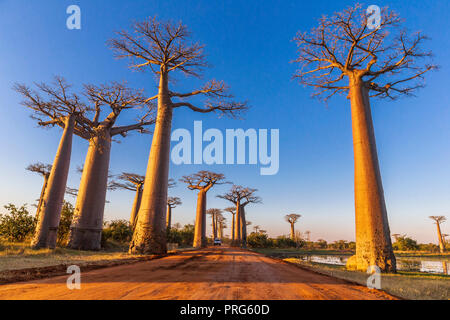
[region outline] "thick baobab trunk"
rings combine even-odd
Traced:
[[[217,223],[215,214],[213,214],[212,217],[212,226],[213,236],[213,240],[217,238],[217,233],[218,235],[217,228]]]
[[[240,209],[241,213],[241,229],[242,227],[241,234],[241,246],[245,248],[247,247],[247,228],[245,212],[245,207],[243,206],[242,205]]]
[[[377,266],[384,272],[396,272],[396,260],[392,248],[386,208],[377,154],[374,131],[369,100],[368,90],[361,79],[355,76],[350,79],[350,93],[353,134],[354,155],[355,193],[356,250],[356,255],[349,259],[347,267],[365,272],[369,266]]]
[[[200,190],[198,194],[197,206],[195,226],[194,235],[193,247],[197,248],[206,247],[207,243],[206,238],[206,193],[204,190]]]
[[[240,246],[241,244],[241,206],[239,200],[236,204],[236,212],[235,216],[236,216],[235,220],[234,233],[234,238],[232,244],[234,246]]]
[[[36,213],[36,216],[35,216],[38,221],[39,217],[40,216],[38,216],[41,209],[42,204],[45,193],[46,188],[48,183],[49,175],[44,175],[44,180],[43,187],[42,187],[39,200]]]
[[[133,205],[130,216],[130,225],[134,231],[135,228],[137,217],[138,212],[140,207],[142,196],[142,187],[138,187],[136,191],[135,198],[133,204]]]
[[[445,247],[442,234],[441,231],[439,222],[436,222],[437,228],[437,230],[439,242],[440,253],[444,253],[445,251]]]
[[[70,116],[65,119],[65,126],[49,177],[48,181],[37,215],[38,221],[35,233],[31,245],[34,248],[41,248],[46,247],[53,248],[56,246],[57,234],[57,230],[59,226],[60,216],[66,189],[67,179],[70,165],[70,161],[72,146],[72,142],[75,123],[74,117]]]
[[[232,243],[234,242],[235,238],[235,214],[232,214],[232,224],[231,237]]]
[[[157,116],[146,174],[143,193],[136,226],[130,246],[129,252],[137,254],[163,254],[167,252],[166,226],[166,214],[170,152],[170,142],[172,115],[172,108],[169,94],[167,74],[163,72],[160,79],[158,98],[158,105]]]
[[[222,240],[223,236],[223,231],[222,224],[219,224],[218,229],[218,238]]]
[[[69,239],[68,247],[75,249],[88,250],[99,250],[101,247],[101,237],[103,225],[103,220],[106,197],[111,144],[111,139],[110,132],[108,128],[99,129],[95,136],[90,140],[79,189]]]
[[[294,223],[290,223],[290,238],[293,240],[295,240],[295,228]]]
[[[169,230],[170,230],[171,226],[171,213],[172,207],[169,205],[167,205],[166,223],[166,229]]]

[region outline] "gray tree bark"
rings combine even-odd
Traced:
[[[142,187],[139,187],[138,185],[136,192],[134,201],[130,216],[130,225],[134,231],[136,225],[137,219],[137,215],[140,207],[142,196]]]
[[[111,143],[110,128],[98,128],[99,132],[90,141],[76,203],[74,216],[70,233],[68,247],[75,249],[88,250],[99,250],[101,247],[101,237],[103,225],[104,208],[105,206],[108,177]]]
[[[57,232],[66,188],[68,173],[69,171],[75,120],[73,116],[68,116],[65,120],[65,124],[64,129],[56,155],[54,160],[42,202],[37,213],[38,221],[35,233],[31,245],[34,249],[46,247],[51,248],[55,248],[57,239]]]

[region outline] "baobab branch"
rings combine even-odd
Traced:
[[[224,135],[219,129],[211,128],[203,132],[202,121],[194,121],[193,136],[193,142],[190,130],[179,128],[173,131],[170,140],[179,142],[171,149],[171,158],[173,163],[177,165],[186,164],[205,164],[209,165],[218,164],[225,164],[229,165],[238,164],[258,165],[258,160],[260,165],[265,166],[260,168],[260,175],[276,175],[279,169],[279,129],[270,129],[270,146],[269,144],[268,129],[262,129],[256,130],[251,128],[244,131],[243,129],[225,129],[225,148],[224,145]],[[208,142],[210,143],[203,147],[203,142]],[[270,147],[270,155],[268,152]]]

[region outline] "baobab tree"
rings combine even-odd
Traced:
[[[224,181],[225,177],[223,174],[206,171],[199,171],[199,172],[188,176],[184,176],[179,180],[187,184],[188,189],[193,190],[198,190],[197,207],[196,215],[194,236],[193,247],[199,248],[200,247],[204,247],[207,245],[206,232],[206,197],[207,193],[214,185],[228,183]]]
[[[234,238],[235,232],[235,223],[236,207],[228,207],[224,209],[224,210],[232,215],[232,219],[231,228],[232,228],[231,233],[231,238],[232,242],[236,239]]]
[[[397,14],[385,8],[381,12],[381,19],[378,27],[373,28],[367,17],[365,9],[360,5],[356,5],[329,17],[325,16],[319,20],[319,26],[306,33],[299,32],[294,39],[298,46],[298,58],[294,61],[300,65],[295,77],[301,84],[315,88],[314,96],[326,100],[338,93],[346,94],[350,101],[354,144],[356,239],[356,255],[349,260],[348,268],[366,271],[369,266],[377,265],[384,272],[396,272],[396,263],[392,248],[388,221],[379,166],[369,99],[371,97],[394,99],[398,97],[412,95],[415,90],[423,86],[424,75],[437,67],[427,62],[432,53],[421,49],[422,44],[427,38],[419,32],[409,36],[406,32],[399,29],[401,21]]]
[[[179,93],[171,89],[169,85],[173,74],[179,72],[189,76],[199,77],[207,64],[203,52],[203,46],[190,41],[190,33],[185,25],[180,23],[164,22],[159,21],[154,18],[150,18],[142,22],[137,22],[132,25],[133,35],[124,30],[117,33],[117,38],[110,40],[109,44],[119,58],[131,58],[131,68],[139,70],[150,70],[159,80],[158,94],[148,100],[158,100],[157,117],[149,158],[141,206],[135,231],[130,246],[130,253],[166,253],[165,209],[167,201],[167,189],[169,171],[171,126],[173,111],[178,108],[186,107],[196,112],[204,113],[215,112],[234,117],[247,108],[245,103],[232,101],[233,98],[224,82],[213,80],[207,83],[200,89],[184,93]],[[184,99],[199,96],[207,97],[204,107],[197,106]]]
[[[84,115],[89,109],[81,100],[79,96],[70,92],[70,85],[61,77],[55,77],[54,82],[50,84],[40,83],[36,85],[38,92],[23,84],[15,84],[14,89],[25,99],[20,103],[33,111],[32,118],[37,120],[39,126],[44,127],[50,127],[57,126],[61,127],[63,131],[50,173],[41,203],[38,207],[37,216],[38,220],[35,232],[31,244],[32,248],[39,248],[46,247],[53,248],[56,246],[57,234],[67,181],[70,164],[70,160],[72,148],[73,134],[81,135],[83,130],[82,123]]]
[[[112,190],[120,189],[127,190],[135,192],[135,195],[131,212],[130,217],[130,226],[134,229],[135,224],[138,210],[140,206],[141,200],[144,181],[145,177],[141,175],[133,173],[128,173],[124,172],[116,178],[120,181],[112,181],[109,185],[109,189]]]
[[[179,205],[183,204],[182,203],[181,199],[178,197],[168,197],[167,204],[166,226],[167,230],[170,230],[171,228],[172,214],[172,209]]]
[[[218,235],[217,235],[219,239],[223,239],[223,230],[227,227],[226,224],[226,219],[220,212],[218,215],[217,213],[216,219],[217,227],[216,227]]]
[[[285,216],[285,220],[290,224],[290,238],[293,240],[295,240],[295,224],[301,216],[300,214],[289,214]]]
[[[222,210],[216,208],[212,208],[207,210],[207,214],[211,216],[212,222],[212,231],[213,239],[216,239],[218,236],[218,224],[219,218],[222,214]]]
[[[253,228],[255,233],[258,234],[259,233],[260,227],[259,225],[255,225]]]
[[[308,229],[306,232],[305,230],[306,241],[310,241],[310,235],[311,233]]]
[[[446,221],[446,217],[444,216],[430,216],[429,218],[436,222],[435,223],[437,227],[438,238],[440,251],[442,253],[446,252],[445,251],[445,244],[442,233],[441,232],[440,224]]]
[[[218,195],[217,197],[227,200],[233,203],[236,207],[236,217],[234,225],[233,223],[234,232],[233,237],[232,246],[246,246],[246,231],[245,210],[245,206],[251,203],[257,203],[262,202],[260,198],[253,194],[258,190],[250,188],[246,188],[237,185],[233,185],[230,191],[223,195]]]
[[[92,120],[85,117],[83,122],[84,126],[83,137],[89,141],[89,146],[84,165],[69,238],[68,247],[75,249],[90,250],[100,250],[104,210],[107,188],[111,145],[114,137],[120,136],[125,137],[132,131],[143,133],[149,132],[144,128],[154,123],[151,114],[152,106],[145,102],[141,90],[133,90],[120,83],[113,83],[108,85],[85,85],[85,94],[91,104],[95,106],[95,112]],[[120,114],[127,110],[136,109],[144,106],[146,109],[142,117],[133,124],[117,127],[116,122]],[[99,119],[106,110],[106,116],[103,120]]]
[[[246,193],[244,197],[244,200],[241,201],[240,209],[241,223],[242,229],[241,233],[242,241],[242,246],[245,247],[247,246],[247,226],[251,224],[251,222],[247,222],[246,220],[246,216],[245,209],[248,204],[253,203],[261,203],[262,201],[260,197],[254,195],[254,193],[258,190],[256,189],[246,188],[245,191]]]
[[[26,168],[26,170],[40,174],[44,179],[44,182],[41,191],[37,207],[36,216],[37,219],[42,202],[43,198],[50,174],[52,165],[48,164],[45,164],[38,162],[37,163],[31,164]]]

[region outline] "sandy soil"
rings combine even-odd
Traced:
[[[293,265],[252,252],[235,248],[221,247],[181,253],[154,260],[84,272],[81,268],[81,290],[69,290],[66,285],[67,275],[33,281],[10,284],[0,286],[0,299],[182,299],[195,300],[228,299],[244,300],[255,299],[297,300],[306,299],[396,299],[381,291],[373,290],[338,279],[301,269]]]

